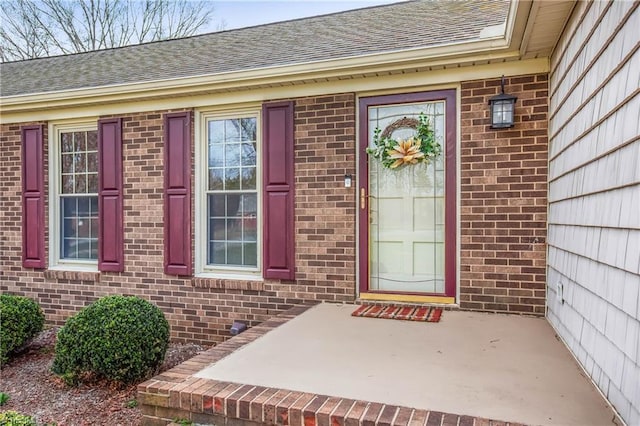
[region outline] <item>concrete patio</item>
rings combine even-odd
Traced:
[[[513,423],[556,425],[600,425],[621,424],[607,403],[584,375],[545,319],[447,310],[439,324],[350,317],[355,305],[322,304],[308,309],[302,308],[246,332],[140,386],[139,393],[148,424],[166,424],[166,420],[179,417],[210,424],[327,424],[489,424],[489,419]]]

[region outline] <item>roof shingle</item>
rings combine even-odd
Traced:
[[[505,22],[509,6],[509,0],[433,1],[423,0],[362,9],[321,16],[214,33],[179,39],[84,53],[0,64],[0,96],[10,96],[94,87],[232,72],[398,51],[477,39],[482,28]]]

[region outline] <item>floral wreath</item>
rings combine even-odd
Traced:
[[[385,168],[392,169],[397,169],[409,164],[427,163],[438,156],[441,152],[441,146],[435,139],[435,135],[429,124],[425,113],[420,113],[418,120],[407,118],[400,120],[387,127],[383,133],[377,126],[374,132],[374,147],[366,147],[366,153],[379,160]],[[397,140],[390,137],[391,133],[396,129],[401,127],[408,127],[415,128],[417,132],[417,136],[402,140]]]

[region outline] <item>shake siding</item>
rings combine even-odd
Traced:
[[[640,10],[638,2],[578,2],[569,22],[552,56],[550,73],[548,276],[547,300],[549,320],[594,381],[628,424],[640,424],[640,122],[639,118],[640,104]]]

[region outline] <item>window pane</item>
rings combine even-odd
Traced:
[[[97,131],[88,131],[87,134],[87,151],[97,151]]]
[[[248,266],[257,267],[257,244],[253,243],[245,243],[243,246],[244,253],[243,256],[243,265]]]
[[[73,217],[77,216],[77,210],[78,212],[77,203],[77,197],[68,197],[62,198],[61,202],[63,214],[63,217]]]
[[[241,164],[244,166],[256,166],[256,156],[255,143],[243,143],[241,146]]]
[[[215,120],[217,121],[209,121],[208,132],[208,140],[209,144],[216,143],[224,143],[224,121]]]
[[[210,144],[209,147],[209,161],[208,163],[210,167],[223,167],[225,163],[224,162],[224,145],[220,144]]]
[[[98,191],[98,177],[97,173],[92,173],[87,175],[87,186],[88,184],[87,191],[89,193],[97,193]]]
[[[73,138],[73,134],[71,133],[61,133],[61,152],[72,152],[74,151]]]
[[[87,154],[87,171],[90,172],[97,172],[98,170],[98,156],[97,152],[91,152]]]
[[[216,265],[226,265],[226,242],[221,242],[215,241],[210,243],[209,263]]]
[[[211,240],[226,240],[226,223],[225,219],[211,219],[209,223],[210,229],[209,235]]]
[[[90,196],[74,197],[63,197],[60,199],[61,205],[61,258],[66,259],[97,259],[98,220],[97,203],[97,196]]]
[[[214,194],[209,196],[209,210],[208,217],[222,217],[226,216],[225,207],[225,202],[226,196],[223,194]]]
[[[240,165],[240,150],[241,144],[225,144],[225,167],[236,167]]]
[[[75,251],[75,256],[79,259],[91,259],[92,250],[91,243],[91,239],[85,238],[79,238],[76,243],[74,247]]]
[[[240,119],[234,119],[232,120],[225,120],[225,143],[236,142],[240,142]]]
[[[73,173],[73,155],[71,154],[63,154],[61,159],[62,173]]]
[[[212,120],[208,122],[207,151],[208,194],[207,211],[207,260],[209,265],[240,267],[257,267],[258,234],[257,201],[257,145],[256,141],[257,131],[257,121],[255,117],[238,119]]]
[[[233,217],[237,216],[240,209],[242,195],[238,194],[227,194],[226,197],[226,217]]]
[[[86,132],[75,132],[73,133],[74,141],[74,150],[78,152],[81,152],[86,151]]]
[[[241,121],[242,137],[242,141],[256,141],[256,118],[242,118]]]
[[[257,217],[257,194],[244,194],[242,202],[243,208],[243,212],[245,217],[248,215],[253,217]]]
[[[74,155],[74,171],[75,173],[86,172],[87,168],[86,163],[86,154],[82,153],[78,153]]]
[[[75,193],[87,193],[86,188],[87,190],[86,184],[87,182],[86,175],[75,175]]]
[[[241,189],[246,190],[256,190],[256,168],[243,168],[241,172],[242,177],[241,184]]]
[[[97,259],[98,257],[98,240],[96,239],[92,239],[91,242],[90,255],[91,253],[91,259]]]
[[[65,237],[73,237],[75,234],[76,225],[75,227],[76,219],[63,219],[63,224],[62,235]]]
[[[223,190],[223,183],[224,169],[219,168],[217,169],[209,169],[209,190]]]
[[[227,264],[239,266],[243,265],[242,258],[242,243],[231,243],[231,242],[227,244]]]
[[[94,197],[90,197],[90,210],[91,214],[89,214],[93,217],[97,217],[98,215],[98,197],[96,196],[92,196]]]
[[[78,206],[77,215],[79,217],[89,217],[90,215],[90,201],[89,197],[78,197],[77,206]]]
[[[246,215],[243,219],[243,241],[253,242],[257,241],[257,218],[253,215]]]
[[[62,190],[61,192],[65,194],[70,194],[74,193],[74,180],[73,175],[62,175],[61,180],[62,178]]]
[[[91,237],[91,223],[89,219],[85,218],[79,218],[76,223],[76,229],[77,235],[78,237],[89,238]]]
[[[225,175],[224,190],[236,190],[240,189],[240,168],[229,168],[225,170]]]
[[[229,218],[227,221],[227,237],[229,241],[242,241],[242,218]]]

